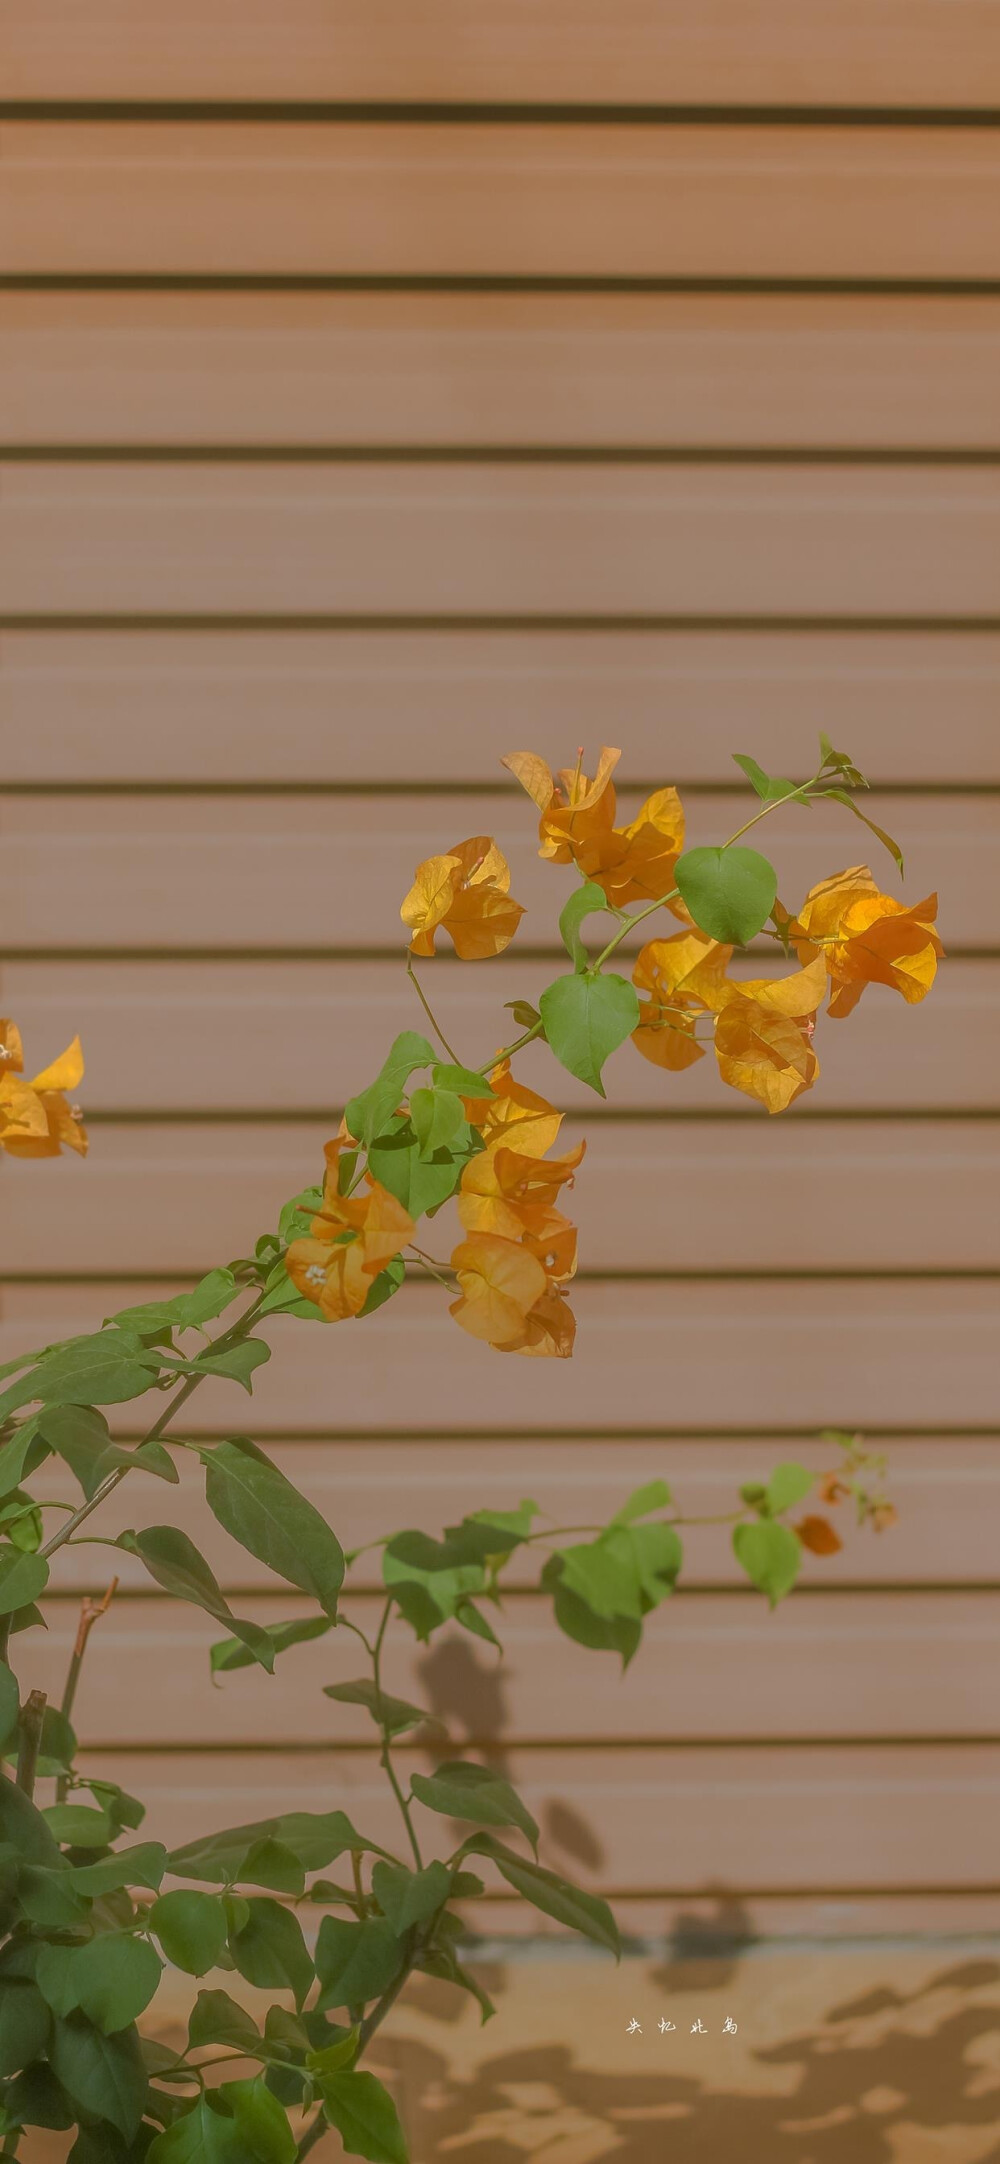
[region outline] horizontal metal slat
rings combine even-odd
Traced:
[[[422,1027],[421,1009],[404,976],[402,954],[398,962],[240,959],[6,961],[0,967],[3,1011],[17,1018],[36,1066],[50,1059],[79,1030],[88,1064],[80,1094],[84,1105],[107,1111],[308,1110],[321,1119],[371,1080],[400,1027]],[[835,1022],[821,1016],[816,1038],[822,1075],[803,1107],[860,1112],[995,1109],[1000,1027],[995,963],[948,961],[926,1001],[912,1008],[884,987],[872,986],[852,1016]],[[553,964],[502,958],[477,966],[446,962],[429,966],[428,991],[442,1027],[462,1058],[480,1063],[511,1038],[504,1002],[537,996],[554,974]],[[709,1057],[681,1074],[668,1074],[646,1062],[629,1042],[606,1063],[608,1102],[618,1111],[730,1112],[763,1118],[742,1094],[723,1085]],[[532,1044],[518,1058],[518,1074],[569,1109],[599,1109],[593,1091],[555,1067],[548,1050]]]
[[[200,614],[465,615],[829,617],[975,620],[996,615],[1000,552],[1000,474],[793,470],[771,473],[651,470],[352,469],[320,468],[197,469],[56,466],[12,469],[0,501],[0,567],[6,616]]]
[[[868,1282],[783,1283],[779,1325],[769,1357],[761,1358],[761,1330],[775,1316],[776,1292],[770,1284],[579,1284],[573,1293],[579,1339],[571,1362],[504,1357],[470,1339],[448,1316],[446,1295],[436,1284],[416,1285],[367,1324],[324,1327],[294,1320],[267,1320],[275,1358],[255,1376],[252,1417],[256,1434],[346,1422],[360,1434],[399,1423],[400,1389],[422,1423],[475,1424],[488,1406],[491,1424],[535,1432],[544,1427],[597,1426],[672,1424],[739,1425],[752,1410],[753,1424],[976,1424],[996,1419],[995,1342],[1000,1293],[994,1284]],[[145,1297],[139,1285],[4,1287],[0,1296],[0,1362],[100,1324],[104,1316]],[[197,1413],[211,1431],[233,1425],[233,1389],[212,1379],[199,1388]],[[121,1410],[114,1424],[133,1430],[136,1406]]]
[[[902,780],[1000,784],[1000,646],[992,634],[597,632],[349,632],[9,632],[0,634],[0,715],[4,719],[5,781],[78,782],[140,780],[301,784],[480,783],[495,773],[498,753],[516,737],[563,763],[566,743],[624,742],[630,773],[656,782],[667,764],[680,784],[732,779],[732,748],[747,745],[772,772],[790,772],[819,727],[860,756],[872,778],[890,786]]]
[[[186,295],[8,294],[0,300],[0,443],[4,447],[57,445],[265,450],[282,445],[391,453],[391,446],[444,453],[478,445],[548,454],[616,449],[802,452],[810,446],[875,455],[994,451],[1000,443],[1000,309],[995,302],[654,296],[608,301],[535,295],[203,295],[195,313]]]
[[[822,0],[801,14],[774,0],[707,0],[694,12],[678,0],[620,0],[613,10],[584,0],[552,0],[540,11],[511,0],[341,0],[334,15],[315,0],[286,0],[279,12],[265,0],[235,7],[225,0],[165,12],[154,0],[102,0],[83,20],[72,0],[5,0],[0,19],[5,95],[11,98],[426,99],[792,102],[977,105],[1000,96],[1000,63],[995,14],[987,0],[954,0],[944,20],[932,0],[873,0],[869,6]]]
[[[4,122],[5,210],[0,226],[0,273],[16,276],[147,273],[426,276],[792,277],[993,279],[997,267],[985,205],[998,186],[997,148],[990,132],[956,127],[924,130],[727,126],[636,130],[628,125],[402,126],[384,122],[327,126],[70,121]],[[67,191],[71,191],[75,216],[65,219]]]

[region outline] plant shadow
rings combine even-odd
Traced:
[[[738,2156],[778,2164],[940,2164],[1000,2164],[1000,1963],[978,1959],[946,1967],[910,1992],[882,1986],[833,2007],[814,2026],[751,2054],[757,2066],[784,2070],[783,2094],[763,2094],[751,2080],[701,2079],[622,2064],[621,2072],[596,2069],[567,2042],[543,2042],[499,2053],[463,2079],[446,2050],[410,2036],[386,2037],[379,2057],[394,2070],[421,2164],[601,2164],[657,2164],[668,2151],[672,2164],[731,2164]],[[443,2003],[427,1995],[421,2009],[439,2019]],[[517,1968],[507,1968],[506,1990],[517,1991]],[[553,2027],[565,2020],[565,2007],[554,2003]]]

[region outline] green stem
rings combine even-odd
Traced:
[[[21,1716],[20,1723],[20,1744],[17,1768],[16,1785],[30,1799],[33,1794],[42,1729],[47,1702],[46,1693],[32,1689]]]
[[[599,970],[634,926],[678,897],[679,891],[675,885],[667,894],[634,913],[621,925],[593,965],[594,971]],[[821,770],[809,780],[784,796],[767,803],[747,821],[731,834],[720,847],[729,848],[753,827],[778,807],[796,800],[805,800],[809,792],[821,779]]]
[[[456,1065],[461,1064],[443,1032],[424,993],[412,966],[412,960],[408,954],[406,965],[407,974],[423,1007],[431,1026],[452,1063]]]
[[[414,1828],[410,1808],[392,1764],[389,1724],[383,1719],[383,1698],[381,1686],[381,1657],[383,1644],[393,1605],[391,1596],[386,1602],[372,1651],[376,1717],[383,1738],[381,1763],[392,1788],[403,1817],[409,1842],[417,1870],[423,1869],[422,1856]]]
[[[106,1478],[90,1498],[81,1505],[40,1550],[41,1555],[47,1559],[70,1540],[78,1528],[120,1484],[131,1469],[131,1462],[119,1467]],[[182,1406],[206,1377],[202,1374],[187,1378],[173,1394],[164,1410],[141,1440],[139,1447],[159,1439]],[[217,1349],[222,1350],[246,1338],[264,1300],[261,1294],[236,1325],[212,1342]]]
[[[301,2160],[305,2159],[325,2133],[330,2131],[330,2123],[326,2118],[325,2112],[322,2107],[299,2143],[296,2153],[296,2164],[301,2164]]]

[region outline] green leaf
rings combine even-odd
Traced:
[[[147,2154],[146,2164],[250,2164],[250,2154],[244,2145],[241,2132],[233,2119],[217,2104],[203,2096],[187,2111],[156,2136]]]
[[[308,1502],[270,1459],[248,1438],[235,1436],[201,1452],[206,1468],[206,1498],[214,1515],[235,1540],[256,1559],[316,1600],[330,1618],[336,1617],[337,1597],[344,1577],[344,1556],[339,1542],[320,1512]]]
[[[464,1600],[457,1605],[455,1612],[455,1620],[473,1635],[488,1643],[502,1653],[502,1644],[487,1619],[471,1600]]]
[[[334,1626],[334,1620],[328,1616],[297,1619],[289,1623],[264,1626],[276,1655],[297,1644],[311,1641],[327,1634]],[[210,1650],[210,1665],[212,1676],[254,1665],[254,1657],[239,1640],[228,1639],[214,1643]]]
[[[42,2127],[63,2131],[73,2127],[76,2117],[72,2104],[48,2065],[37,2063],[23,2071],[5,2091],[4,2106],[9,2122],[18,2126]]]
[[[193,2049],[200,2045],[220,2043],[251,2052],[260,2041],[260,2032],[255,2022],[224,1990],[200,1990],[188,2023],[188,2046]]]
[[[258,1312],[260,1318],[272,1313],[282,1313],[306,1320],[323,1321],[321,1312],[317,1305],[300,1296],[296,1287],[289,1276],[282,1257],[276,1265],[268,1281],[268,1287]]]
[[[383,1269],[374,1276],[364,1302],[358,1313],[358,1319],[364,1319],[375,1312],[399,1291],[406,1279],[406,1266],[402,1257],[397,1256],[390,1259]]]
[[[613,1525],[627,1525],[661,1508],[668,1507],[672,1500],[671,1490],[662,1479],[655,1479],[634,1490],[611,1521]]]
[[[191,1293],[179,1295],[170,1301],[150,1303],[122,1310],[107,1320],[122,1328],[133,1329],[144,1335],[150,1332],[174,1328],[182,1330],[200,1325],[222,1313],[245,1288],[238,1283],[230,1269],[214,1269],[203,1278]]]
[[[633,1543],[625,1527],[601,1535],[592,1542],[580,1543],[560,1551],[563,1567],[563,1581],[569,1590],[576,1593],[596,1615],[606,1618],[621,1617],[640,1619],[643,1613],[639,1573]]]
[[[266,1631],[256,1624],[236,1618],[230,1609],[208,1565],[193,1544],[179,1528],[160,1526],[120,1535],[118,1544],[138,1554],[152,1577],[167,1593],[196,1605],[219,1620],[225,1622],[247,1647],[256,1661],[269,1673],[273,1672],[274,1649]]]
[[[577,973],[582,973],[590,967],[590,958],[580,935],[580,926],[587,917],[596,913],[608,912],[608,900],[603,890],[595,883],[587,882],[572,893],[559,916],[560,935]]]
[[[91,1864],[73,1866],[67,1875],[76,1890],[96,1898],[124,1888],[139,1886],[155,1891],[159,1888],[166,1865],[167,1852],[159,1842],[137,1844]]]
[[[10,1781],[0,1778],[0,1842],[11,1846],[23,1861],[55,1868],[59,1867],[60,1857],[56,1837],[46,1823],[46,1819],[25,1794]]]
[[[367,1917],[362,1921],[352,1921],[326,1916],[321,1924],[316,1947],[316,1972],[322,1986],[317,2008],[322,2012],[340,2007],[361,2008],[382,1995],[396,1979],[404,1960],[403,1950],[389,1917]]]
[[[467,1596],[483,1590],[486,1575],[480,1563],[444,1563],[441,1558],[454,1556],[455,1550],[447,1543],[438,1543],[419,1531],[407,1530],[395,1536],[383,1551],[383,1581],[421,1641],[425,1642],[439,1625],[455,1615],[458,1604]]]
[[[414,1089],[409,1095],[409,1119],[417,1140],[419,1156],[425,1161],[431,1158],[436,1150],[449,1148],[467,1127],[463,1104],[456,1094],[448,1090],[427,1087]]]
[[[428,1160],[421,1159],[416,1133],[407,1117],[392,1120],[371,1146],[367,1162],[373,1176],[396,1198],[415,1220],[435,1210],[456,1191],[465,1162],[471,1152],[471,1132],[466,1123],[464,1147],[459,1151],[439,1147]]]
[[[733,754],[734,762],[743,770],[759,798],[766,802],[778,802],[795,792],[797,785],[787,779],[769,776],[750,755]],[[808,799],[800,799],[807,804]]]
[[[70,1869],[55,1869],[38,1865],[22,1865],[18,1875],[17,1898],[24,1916],[44,1930],[71,1928],[87,1920],[93,1904],[73,1887]]]
[[[738,1561],[754,1585],[767,1595],[772,1610],[794,1585],[802,1558],[801,1543],[789,1527],[767,1520],[760,1520],[751,1524],[739,1524],[734,1529],[732,1538],[734,1551]]]
[[[416,1069],[437,1064],[435,1051],[426,1038],[416,1032],[404,1032],[396,1038],[378,1075],[371,1085],[346,1105],[345,1118],[349,1132],[355,1140],[369,1146],[398,1107],[411,1073]]]
[[[641,1605],[644,1613],[659,1605],[672,1591],[683,1561],[682,1542],[673,1526],[661,1522],[638,1524],[630,1528],[628,1533],[639,1577]]]
[[[129,2141],[136,2135],[146,2100],[147,2080],[135,2029],[106,2036],[80,2015],[55,2022],[48,2055],[53,2072],[69,2096],[85,2111],[107,2120]]]
[[[452,1947],[435,1943],[427,1947],[415,1964],[421,1972],[452,1983],[464,1990],[476,1999],[481,2009],[481,2026],[496,2014],[496,2007],[473,1975],[460,1964]]]
[[[443,1815],[480,1824],[517,1826],[524,1833],[537,1851],[539,1831],[536,1823],[510,1783],[490,1768],[467,1762],[454,1762],[438,1767],[429,1777],[415,1772],[411,1778],[411,1791],[424,1806]]]
[[[835,750],[828,736],[822,730],[819,734],[819,741],[824,767],[837,770],[848,786],[868,788],[868,780],[848,754]]]
[[[461,1065],[448,1063],[437,1063],[432,1070],[432,1080],[435,1086],[476,1100],[491,1098],[495,1093],[491,1084],[484,1074]]]
[[[109,1427],[103,1415],[91,1405],[70,1405],[43,1409],[38,1417],[39,1431],[49,1448],[60,1456],[70,1469],[88,1501],[105,1475],[97,1471],[112,1442]]]
[[[772,912],[777,892],[777,876],[771,863],[756,851],[742,846],[704,847],[685,852],[677,861],[674,877],[679,891],[697,927],[719,942],[744,946],[758,934]]]
[[[448,1901],[451,1888],[451,1875],[444,1864],[436,1860],[427,1867],[417,1871],[379,1861],[372,1869],[372,1888],[381,1909],[398,1937],[403,1936],[412,1926],[424,1922]]]
[[[505,1009],[511,1012],[514,1019],[522,1029],[534,1028],[541,1020],[538,1010],[529,1002],[523,999],[517,999],[513,1001],[504,1003]]]
[[[540,996],[540,1005],[547,1041],[558,1060],[570,1073],[606,1097],[602,1076],[604,1062],[633,1031],[639,1022],[639,1003],[635,988],[619,975],[612,972],[598,975],[590,974],[562,976],[553,981]]]
[[[279,1233],[281,1246],[287,1245],[294,1239],[308,1234],[312,1217],[321,1209],[323,1201],[323,1188],[316,1185],[301,1191],[284,1204],[279,1214]]]
[[[229,2112],[242,2144],[241,2155],[251,2164],[295,2164],[297,2145],[282,2107],[267,2087],[263,2075],[222,2084],[218,2092],[219,2101]]]
[[[504,1879],[539,1910],[610,1950],[619,1959],[621,1950],[619,1934],[611,1911],[604,1901],[572,1885],[554,1873],[511,1852],[493,1836],[475,1835],[463,1844],[464,1851],[491,1858]]]
[[[882,828],[864,814],[850,794],[839,788],[829,788],[819,793],[834,799],[847,807],[868,829],[882,844],[895,861],[901,877],[904,875],[904,859],[899,844]]]
[[[59,1804],[48,1807],[43,1814],[45,1821],[55,1840],[70,1846],[85,1848],[104,1848],[114,1839],[115,1831],[113,1820],[107,1812],[73,1804]]]
[[[1,1979],[0,1984],[0,2079],[5,2080],[30,2064],[46,2050],[51,2027],[51,2011],[37,1986],[30,1981]]]
[[[306,2064],[309,2071],[323,2078],[347,2065],[351,2064],[357,2053],[360,2039],[360,2024],[354,2024],[345,2034],[341,2035],[337,2041],[317,2050],[308,2050]]]
[[[63,2017],[78,2009],[107,2036],[128,2028],[147,2007],[155,1995],[161,1976],[161,1964],[155,1951],[146,1940],[125,1932],[100,1934],[81,1946],[45,1945],[40,1949],[36,1973],[38,1986],[54,2013]]]
[[[267,1896],[253,1896],[248,1901],[249,1917],[243,1929],[230,1935],[230,1949],[237,1968],[248,1982],[267,1988],[291,1989],[297,2006],[301,2006],[313,1982],[314,1970],[298,1920],[292,1912]]]
[[[11,1545],[0,1543],[0,1615],[11,1614],[33,1602],[46,1586],[49,1574],[48,1564],[40,1554],[26,1554]]]
[[[217,1353],[207,1351],[177,1370],[182,1373],[213,1375],[237,1381],[252,1395],[252,1377],[255,1370],[271,1358],[270,1347],[260,1340],[252,1338],[240,1342]]]
[[[324,1687],[324,1694],[335,1701],[364,1706],[377,1727],[386,1727],[391,1737],[425,1723],[438,1725],[433,1714],[383,1691],[379,1693],[370,1677]]]
[[[304,1890],[305,1876],[303,1865],[287,1845],[270,1837],[266,1837],[253,1845],[243,1860],[240,1876],[243,1883],[265,1887],[272,1891],[299,1897]]]
[[[17,1680],[7,1666],[0,1663],[0,1748],[5,1747],[13,1738],[16,1743],[20,1709],[19,1690]]]
[[[322,1870],[347,1851],[385,1853],[378,1846],[358,1833],[344,1812],[337,1810],[327,1813],[294,1812],[226,1830],[188,1844],[172,1852],[167,1862],[173,1875],[217,1882],[237,1882],[243,1860],[262,1839],[273,1838],[291,1849],[307,1871]]]
[[[366,2072],[345,2069],[332,2075],[321,2084],[326,2115],[339,2134],[346,2154],[367,2159],[369,2164],[408,2164],[409,2151],[393,2100],[384,2086],[376,2077]]]
[[[49,1455],[48,1447],[38,1432],[40,1416],[37,1414],[17,1425],[0,1448],[0,1497],[5,1497],[18,1488],[22,1479],[29,1477]]]
[[[46,1354],[21,1381],[0,1395],[0,1415],[36,1398],[46,1405],[112,1403],[128,1401],[150,1389],[161,1364],[157,1354],[146,1349],[137,1335],[124,1330],[111,1329],[73,1340],[62,1348]]]
[[[641,1643],[642,1627],[640,1620],[616,1616],[606,1618],[598,1616],[579,1595],[566,1586],[561,1577],[561,1558],[553,1555],[542,1572],[542,1582],[553,1594],[553,1612],[558,1627],[572,1640],[591,1650],[613,1650],[619,1654],[624,1668],[628,1665]]]
[[[779,1464],[772,1474],[765,1489],[765,1503],[771,1515],[776,1517],[802,1500],[812,1490],[816,1474],[795,1461]]]
[[[216,1967],[225,1950],[228,1932],[227,1920],[220,1898],[188,1889],[176,1889],[161,1895],[151,1908],[148,1919],[149,1926],[158,1938],[167,1960],[186,1973],[199,1977]]]

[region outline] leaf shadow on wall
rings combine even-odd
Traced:
[[[753,2054],[761,2065],[795,2069],[794,2085],[782,2096],[755,2094],[678,2075],[594,2070],[561,2041],[500,2053],[465,2081],[452,2074],[447,2054],[407,2037],[384,2038],[382,2063],[397,2070],[401,2102],[422,2164],[522,2164],[526,2155],[535,2164],[657,2164],[669,2148],[670,2164],[731,2164],[734,2157],[760,2158],[770,2164],[929,2164],[1000,2164],[997,2128],[1000,2099],[1000,1963],[971,1961],[944,1969],[911,1994],[884,1987],[832,2008],[821,2024]],[[443,2005],[430,1989],[418,1991],[410,2003],[439,2018]],[[555,2002],[551,2026],[558,2029],[566,2012]],[[516,1971],[506,1970],[506,1989],[517,1990]],[[992,2003],[977,1995],[989,1988]]]

